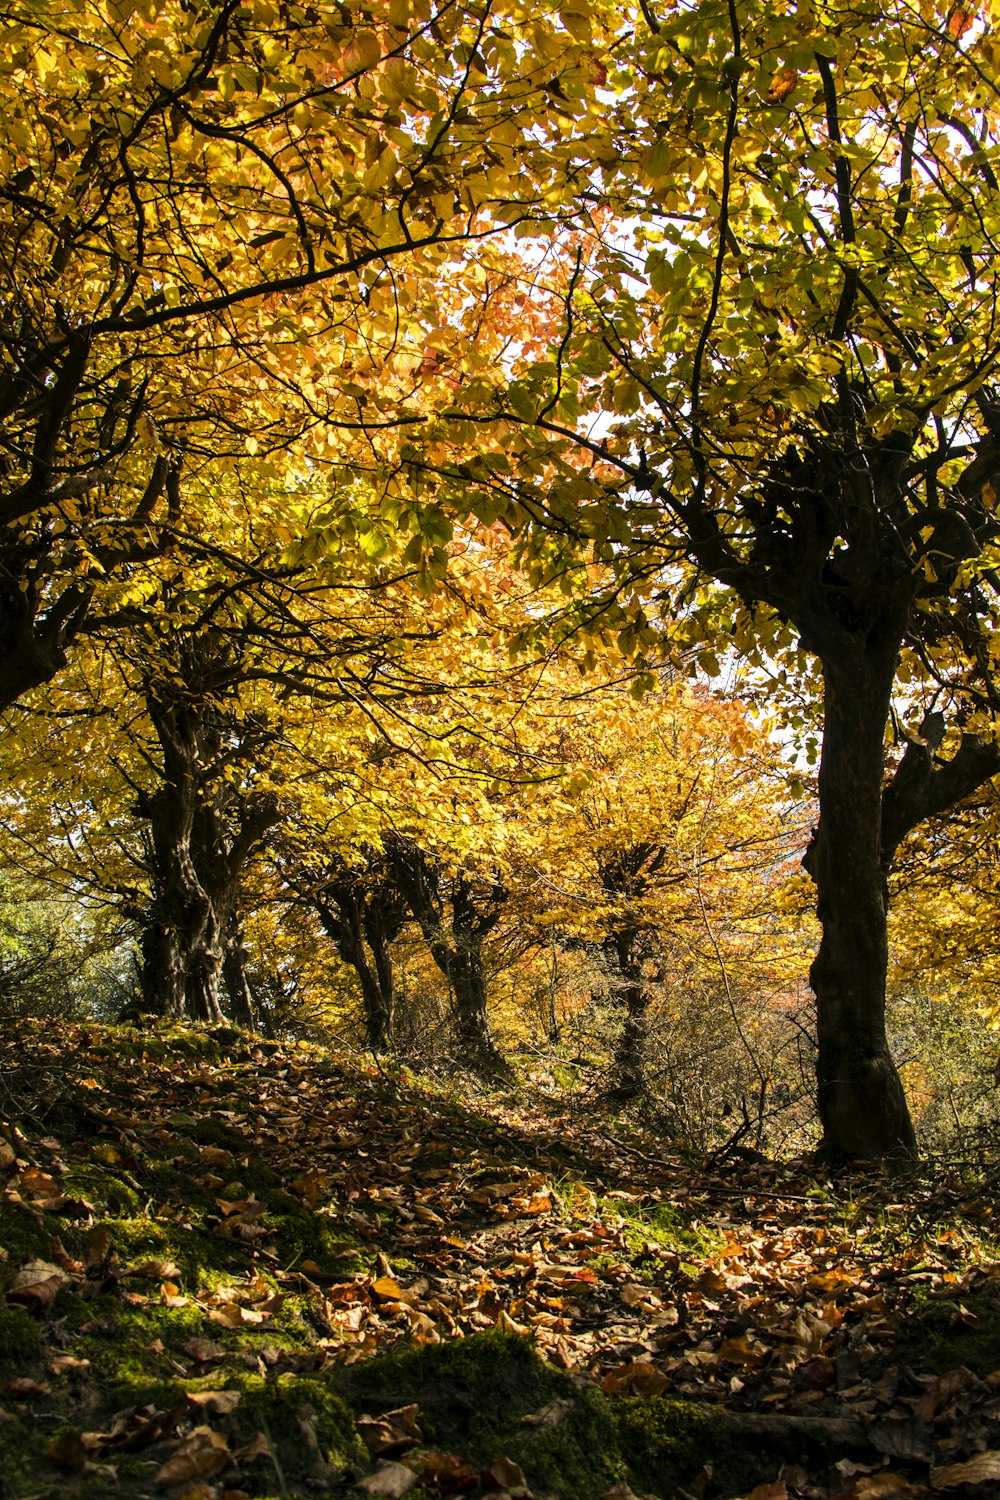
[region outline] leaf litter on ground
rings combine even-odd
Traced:
[[[97,1493],[113,1480],[120,1495],[188,1497],[326,1493],[550,1495],[511,1452],[440,1451],[441,1415],[429,1426],[418,1400],[354,1410],[333,1463],[321,1385],[382,1358],[493,1332],[529,1341],[543,1362],[569,1378],[568,1392],[523,1415],[519,1430],[535,1442],[560,1441],[579,1390],[634,1414],[691,1401],[705,1420],[703,1464],[655,1494],[767,1500],[873,1500],[879,1496],[992,1495],[1000,1483],[1000,1277],[992,1236],[1000,1177],[988,1160],[894,1181],[872,1173],[827,1182],[805,1163],[699,1163],[659,1142],[624,1137],[570,1100],[531,1107],[510,1093],[471,1098],[334,1057],[319,1048],[238,1042],[230,1059],[198,1028],[165,1029],[147,1042],[126,1029],[22,1024],[4,1040],[0,1128],[0,1255],[6,1328],[0,1341],[0,1431],[21,1455],[4,1494]],[[740,1489],[711,1460],[714,1445],[760,1456],[761,1471]],[[131,1386],[113,1377],[117,1335],[126,1324],[143,1349]],[[641,1470],[632,1466],[602,1493],[640,1495]],[[281,1406],[309,1392],[286,1434],[275,1436]]]

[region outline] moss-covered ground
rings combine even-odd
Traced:
[[[532,1121],[502,1096],[466,1102],[302,1046],[280,1049],[193,1029],[24,1026],[0,1045],[5,1082],[0,1151],[0,1500],[134,1500],[284,1500],[390,1492],[409,1468],[415,1494],[516,1494],[559,1500],[748,1496],[801,1497],[934,1494],[931,1477],[983,1448],[983,1415],[1000,1380],[1000,1280],[989,1239],[995,1208],[988,1185],[892,1184],[816,1184],[799,1167],[742,1167],[738,1184],[596,1127],[550,1112]],[[875,1437],[848,1451],[836,1423],[860,1411]],[[736,1436],[716,1416],[728,1409],[752,1421]],[[908,1442],[878,1435],[907,1423]]]

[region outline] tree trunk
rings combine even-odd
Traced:
[[[190,818],[180,789],[167,786],[149,801],[154,851],[153,910],[142,944],[143,968],[141,982],[144,1006],[156,1014],[216,1022],[223,1020],[219,996],[222,950],[212,904],[199,882],[190,858],[189,841]]]
[[[649,995],[642,981],[642,961],[638,945],[639,934],[636,930],[627,928],[610,934],[604,946],[612,960],[616,974],[614,990],[623,1012],[620,1031],[617,1038],[609,1097],[620,1103],[634,1102],[644,1094],[647,1088],[646,1065],[646,1051],[649,1023]]]
[[[150,914],[143,928],[140,941],[140,970],[141,1012],[178,1019],[185,1015],[185,983],[183,966],[175,933],[163,918],[159,910],[161,904],[154,895],[154,913]]]
[[[325,931],[335,944],[340,958],[357,973],[362,995],[366,1045],[375,1054],[391,1051],[394,1001],[392,969],[387,940],[375,924],[365,921],[364,898],[360,888],[344,886],[330,886],[329,893],[334,904],[314,897],[313,903]],[[364,943],[367,936],[372,952],[371,963]]]
[[[254,1004],[246,973],[247,951],[244,946],[239,924],[231,919],[228,927],[223,965],[223,976],[229,1004],[230,1017],[236,1025],[247,1030],[253,1029],[255,1024]]]
[[[192,840],[199,799],[199,740],[196,713],[162,704],[151,693],[147,700],[163,753],[163,782],[157,792],[141,800],[141,809],[149,817],[152,845],[152,907],[149,932],[142,945],[143,969],[141,980],[144,1004],[155,1013],[217,1023],[224,1019],[220,1001],[221,975],[224,946],[212,900],[200,881],[192,857]]]
[[[846,662],[824,662],[824,734],[819,783],[820,821],[805,863],[815,882],[823,938],[809,975],[817,1000],[818,1106],[824,1133],[820,1155],[833,1162],[860,1159],[914,1159],[917,1144],[901,1082],[888,1048],[885,1027],[886,982],[888,957],[886,884],[882,858],[881,833],[885,735],[897,652],[866,650]]]
[[[388,841],[386,851],[397,880],[439,970],[448,982],[454,1008],[456,1035],[463,1052],[463,1061],[484,1077],[502,1078],[510,1076],[510,1067],[494,1042],[488,1018],[485,970],[482,957],[482,941],[498,922],[507,893],[498,883],[480,909],[469,878],[459,871],[450,882],[451,942],[445,930],[439,872],[434,863],[413,841],[401,838]]]
[[[487,1077],[502,1078],[510,1075],[510,1067],[496,1045],[488,1019],[486,978],[482,952],[483,937],[495,924],[499,914],[482,914],[477,912],[470,882],[460,873],[452,883],[452,924],[454,944],[449,953],[446,975],[450,981],[455,1005],[456,1032],[463,1054],[475,1071]]]

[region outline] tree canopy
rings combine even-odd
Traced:
[[[469,1047],[489,1055],[483,952],[518,908],[515,871],[586,864],[618,926],[604,932],[642,1013],[640,935],[675,919],[646,909],[649,879],[671,864],[657,825],[678,774],[677,746],[642,745],[628,829],[586,807],[601,779],[562,754],[577,732],[621,749],[678,673],[702,673],[706,690],[738,659],[786,740],[813,735],[820,747],[815,826],[798,850],[814,886],[822,939],[814,963],[819,1114],[830,1159],[912,1157],[917,1142],[887,1035],[888,905],[896,868],[950,837],[941,819],[997,773],[1000,420],[994,243],[998,224],[999,46],[992,12],[881,0],[877,7],[722,3],[629,6],[387,0],[372,7],[82,3],[8,6],[0,72],[8,133],[0,148],[0,702],[18,725],[67,707],[78,685],[130,735],[132,818],[151,818],[144,894],[165,943],[145,969],[178,976],[156,1003],[213,1016],[224,960],[242,952],[237,886],[270,833],[285,852],[270,872],[291,905],[304,901],[348,962],[365,961],[357,880],[388,874],[450,992]],[[741,734],[718,845],[738,863],[757,767],[774,762],[757,725],[701,698],[684,731],[721,765]],[[563,849],[525,789],[561,781],[576,847]],[[615,689],[580,721],[565,679],[575,671]],[[562,693],[563,749],[531,704]],[[313,782],[291,797],[285,753],[312,759]],[[748,836],[789,818],[782,792]],[[328,903],[346,868],[354,918]],[[353,761],[357,798],[331,767]],[[693,857],[687,895],[701,903]]]

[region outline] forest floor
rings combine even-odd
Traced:
[[[709,1169],[565,1099],[526,1103],[514,1093],[470,1097],[333,1057],[318,1048],[215,1039],[203,1031],[17,1023],[0,1045],[0,1496],[190,1500],[380,1495],[689,1500],[844,1500],[1000,1494],[1000,1160],[937,1165],[903,1183],[872,1176],[828,1181],[805,1165],[740,1162]]]

